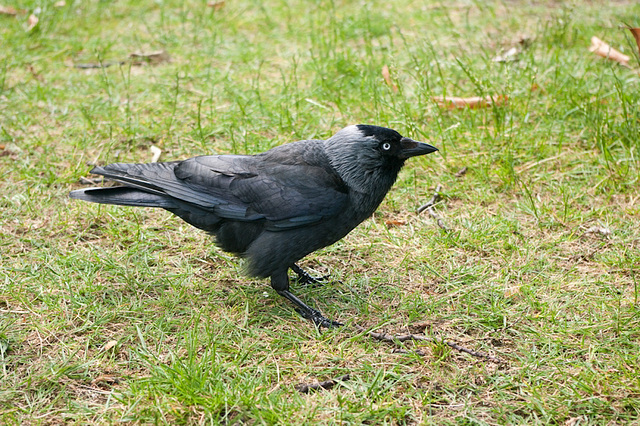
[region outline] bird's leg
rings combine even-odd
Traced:
[[[306,271],[302,268],[295,264],[291,265],[291,269],[298,277],[296,281],[303,285],[320,285],[324,282],[326,282],[329,277],[329,275],[319,277],[315,277],[311,275]]]
[[[279,295],[283,296],[294,304],[298,313],[305,318],[311,320],[320,327],[331,328],[341,326],[345,324],[325,318],[321,312],[308,306],[304,302],[287,290],[277,291]]]
[[[317,326],[330,328],[344,325],[342,323],[325,318],[320,311],[317,310],[310,307],[289,291],[288,277],[285,269],[284,272],[271,275],[271,286],[281,296],[287,299],[294,304],[298,313],[305,318],[313,321]]]

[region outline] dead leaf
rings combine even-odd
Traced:
[[[56,7],[62,7],[66,6],[66,2],[64,0],[60,0],[60,1],[55,2],[53,6]]]
[[[0,5],[0,15],[4,15],[15,16],[18,14],[24,14],[28,11],[24,9],[17,9],[13,7],[9,6],[4,6]]]
[[[19,11],[16,9],[10,6],[1,6],[0,4],[0,15],[5,15],[16,16]]]
[[[225,6],[225,1],[223,0],[219,1],[211,1],[207,2],[207,6],[210,7],[211,7],[215,10],[213,11],[217,11],[221,9]]]
[[[584,420],[583,417],[572,417],[565,421],[564,426],[576,426],[580,424]],[[587,423],[586,421],[585,424]]]
[[[108,342],[101,348],[102,353],[103,352],[106,352],[113,348],[117,345],[118,342],[116,340],[112,340]]]
[[[95,385],[104,384],[116,384],[120,382],[120,378],[117,377],[112,375],[101,375],[92,380],[91,384],[95,386]]]
[[[17,14],[17,10],[15,8],[8,6],[1,6],[0,4],[0,14],[14,16]]]
[[[477,97],[468,97],[464,98],[460,97],[448,97],[436,96],[432,98],[440,105],[452,109],[473,108],[471,109],[489,107],[495,104],[497,106],[506,104],[508,97],[504,95],[493,95],[495,96]]]
[[[510,287],[505,290],[504,295],[506,298],[510,298],[516,295],[520,292],[520,287],[518,286],[513,286],[515,287]]]
[[[626,67],[631,68],[629,64],[630,57],[620,52],[609,45],[594,35],[591,39],[592,44],[589,49],[592,52],[600,56],[614,61]]]
[[[401,226],[406,225],[406,222],[401,220],[397,220],[391,219],[390,220],[386,220],[385,223],[388,227]]]
[[[32,64],[27,64],[27,69],[32,75],[36,80],[41,81],[43,80],[42,76],[36,71]]]
[[[612,233],[612,232],[609,228],[597,226],[592,226],[585,231],[585,234],[598,234],[604,237],[609,237]]]
[[[392,89],[394,93],[398,91],[398,87],[397,86],[392,80],[390,75],[390,71],[387,65],[385,64],[382,69],[382,75],[387,85],[392,88]]]
[[[150,149],[152,153],[152,158],[151,162],[154,163],[156,163],[159,159],[161,155],[162,152],[161,149],[154,145],[151,145]]]
[[[538,91],[545,94],[547,93],[546,89],[542,86],[535,82],[533,82],[530,87],[530,90],[532,93]]]
[[[511,47],[508,51],[501,55],[497,55],[491,60],[494,62],[509,62],[517,60],[517,57],[520,52],[516,47]]]
[[[531,45],[531,38],[526,35],[521,35],[512,42],[512,46],[506,52],[498,54],[493,58],[492,57],[492,62],[512,62],[518,60],[518,56]]]
[[[532,43],[532,40],[530,36],[528,35],[520,35],[517,39],[517,43],[524,48],[528,48]]]
[[[425,331],[429,326],[430,330],[432,325],[429,321],[425,321],[423,322],[418,322],[413,324],[409,324],[409,328],[412,333],[417,334],[421,333],[425,333]]]
[[[147,52],[149,53],[135,52],[130,54],[129,56],[132,60],[132,64],[137,65],[147,64],[156,65],[161,63],[170,61],[170,57],[166,51],[160,50],[161,51]]]
[[[0,152],[0,156],[9,156],[13,157],[18,155],[22,153],[23,151],[19,146],[14,143],[8,143],[8,144],[2,146],[2,151]]]
[[[28,25],[27,30],[28,32],[35,28],[39,21],[38,17],[33,14],[31,14],[28,18],[27,23]]]
[[[638,48],[640,54],[640,28],[628,28],[631,32],[635,39]]]

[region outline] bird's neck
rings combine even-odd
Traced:
[[[390,190],[396,179],[401,166],[394,170],[368,170],[363,173],[353,182],[345,181],[350,189],[350,199],[353,207],[358,211],[359,215],[365,218],[371,216],[381,203],[389,190]]]

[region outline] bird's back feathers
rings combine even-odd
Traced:
[[[323,153],[322,141],[305,141],[286,145],[256,156],[228,155],[201,156],[178,162],[141,164],[114,163],[104,167],[95,167],[91,172],[126,185],[119,188],[91,188],[72,192],[70,197],[98,203],[165,208],[172,211],[176,209],[194,209],[196,213],[207,213],[223,219],[245,222],[264,221],[266,229],[275,231],[295,228],[317,222],[337,214],[347,203],[347,189],[338,175],[328,165]],[[200,216],[174,212],[197,227],[205,229],[196,219]]]

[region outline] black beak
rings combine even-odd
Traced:
[[[401,148],[397,156],[402,159],[407,159],[411,157],[416,156],[428,154],[439,150],[437,148],[429,144],[415,141],[409,138],[403,137],[400,142]]]

